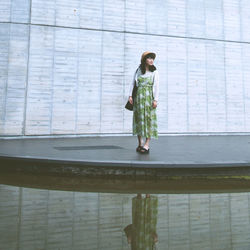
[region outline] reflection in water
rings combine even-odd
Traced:
[[[137,232],[141,232],[150,239],[144,243],[157,241],[157,249],[168,250],[180,250],[184,249],[201,250],[225,249],[250,250],[250,193],[206,194],[155,194],[146,199],[144,194],[141,200],[136,194],[93,193],[61,191],[25,188],[4,185],[0,185],[0,249],[6,250],[19,249],[32,250],[36,249],[67,250],[71,249],[98,250],[111,250],[130,249],[133,240],[141,241]],[[127,236],[131,235],[131,245],[128,244],[128,239],[123,229],[132,224],[127,231]],[[136,230],[133,234],[133,226]]]
[[[132,198],[132,224],[128,225],[124,230],[126,234],[128,241],[131,245],[131,249],[136,250],[150,250],[155,249],[155,244],[158,240],[156,229],[158,209],[158,198],[155,196],[151,196],[147,194],[144,199],[141,194],[137,194],[137,196]]]

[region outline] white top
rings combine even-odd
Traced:
[[[155,72],[147,71],[146,70],[145,74],[142,74],[140,69],[140,67],[136,73],[136,70],[133,77],[133,81],[132,79],[129,90],[129,96],[132,96],[133,89],[135,80],[137,84],[137,80],[138,76],[145,77],[150,77],[148,76],[153,75],[153,94],[154,100],[158,101],[159,93],[159,75],[158,70],[153,71]]]

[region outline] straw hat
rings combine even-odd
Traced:
[[[147,51],[143,53],[141,57],[141,62],[143,62],[143,60],[144,60],[146,56],[151,55],[154,60],[156,56],[157,55],[153,52]]]

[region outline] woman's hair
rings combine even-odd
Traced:
[[[142,74],[145,74],[146,70],[146,60],[147,58],[151,58],[153,57],[149,54],[150,55],[145,56],[143,60],[139,66],[139,67],[141,70]],[[154,72],[156,69],[157,68],[153,65],[149,65],[149,71]]]

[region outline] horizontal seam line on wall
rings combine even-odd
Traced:
[[[55,134],[35,135],[2,135],[0,136],[0,140],[5,139],[15,139],[42,138],[57,138],[55,137],[62,138],[71,138],[92,137],[108,137],[112,136],[114,137],[125,136],[129,136],[134,137],[129,133],[93,133],[91,134]],[[181,133],[175,132],[170,132],[168,133],[158,133],[160,137],[161,136],[211,136],[231,136],[235,135],[239,136],[242,135],[250,136],[250,132],[198,132],[200,133],[194,132],[179,132]]]
[[[50,25],[44,24],[34,24],[28,23],[10,22],[0,22],[0,24],[19,24],[37,26],[52,27],[61,28],[78,29],[82,30],[101,31],[109,32],[122,33],[132,34],[141,35],[153,36],[160,37],[180,38],[183,38],[195,40],[204,40],[209,41],[226,42],[243,44],[250,44],[250,40],[249,42],[245,41],[225,40],[221,39],[206,38],[202,37],[197,37],[181,36],[171,35],[159,34],[149,33],[137,32],[127,31],[111,30],[101,29],[87,28],[83,28],[67,26]]]

